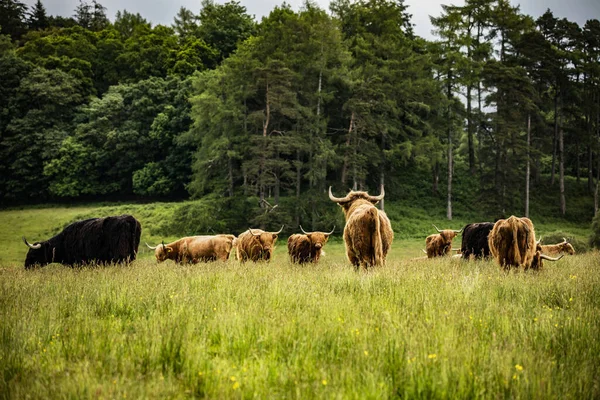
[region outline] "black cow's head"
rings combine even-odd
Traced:
[[[26,256],[25,264],[25,268],[28,269],[34,268],[36,266],[43,266],[48,264],[52,262],[53,254],[52,256],[53,250],[50,246],[49,242],[37,242],[31,245],[24,236],[22,241],[30,248]]]

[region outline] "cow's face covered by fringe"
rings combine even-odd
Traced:
[[[449,230],[451,229],[441,230],[434,225],[433,225],[438,232],[438,234],[431,235],[426,238],[426,253],[429,258],[444,256],[450,254],[452,247],[452,240],[463,230]]]
[[[265,261],[271,261],[275,244],[275,242],[283,229],[283,225],[280,230],[276,232],[269,232],[258,229],[252,229],[250,228],[238,236],[236,243],[236,252],[238,260],[245,261],[249,259],[255,262],[260,260]]]
[[[310,262],[318,262],[323,248],[327,242],[329,237],[335,229],[335,226],[332,231],[328,233],[322,232],[307,232],[300,226],[303,234],[295,234],[289,237],[288,242],[288,252],[293,262],[303,263]]]

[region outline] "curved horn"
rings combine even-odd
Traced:
[[[568,243],[567,239],[563,237],[563,239],[564,243]]]
[[[564,254],[554,258],[552,257],[550,257],[544,254],[540,254],[540,257],[543,259],[550,261],[557,261],[564,257]]]
[[[461,228],[460,230],[454,230],[454,232],[458,234],[462,232],[464,228],[465,227]]]
[[[166,249],[166,247],[164,243],[164,240],[162,240],[162,243],[163,251],[167,250]]]
[[[304,231],[304,230],[300,224],[299,226],[301,230],[304,234],[308,235],[311,233]]]
[[[540,237],[536,244],[541,244],[542,240],[542,236],[540,236]]]
[[[339,203],[348,201],[348,196],[347,196],[343,198],[338,198],[334,196],[333,197],[331,185],[329,188],[329,198],[334,202]]]
[[[39,243],[35,245],[30,244],[26,239],[24,236],[22,238],[25,244],[32,249],[37,249],[41,248],[41,243]]]
[[[248,228],[248,230],[251,234],[253,236],[260,236],[260,232],[259,234],[254,234],[251,228]]]
[[[151,246],[146,242],[145,241],[146,246],[150,249],[155,250],[158,246],[153,247]]]
[[[373,202],[376,201],[380,201],[384,198],[385,194],[384,187],[385,186],[381,185],[380,190],[380,194],[377,196],[369,196],[369,200]]]
[[[335,225],[332,230],[333,231],[329,231],[331,232],[324,234],[327,236],[331,235],[335,230]]]
[[[428,253],[423,249],[422,248],[422,252],[426,254]]]
[[[275,232],[271,232],[272,235],[277,235],[281,233],[282,232],[285,225],[282,225],[281,229],[279,231]]]
[[[439,233],[443,232],[433,224],[432,224],[434,227],[438,232]]]

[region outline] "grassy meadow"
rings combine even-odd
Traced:
[[[4,247],[0,252],[0,398],[176,398],[197,397],[220,398],[554,398],[591,399],[600,397],[600,254],[591,251],[547,264],[542,272],[504,272],[491,261],[465,262],[456,259],[418,260],[426,231],[420,238],[398,235],[386,266],[369,273],[355,273],[346,261],[342,242],[333,240],[324,247],[327,254],[319,265],[300,267],[289,264],[285,252],[285,237],[279,240],[274,261],[268,264],[217,263],[180,266],[169,261],[158,265],[146,247],[131,266],[71,269],[57,264],[26,272],[22,265],[27,249],[19,239],[24,233],[30,241],[46,239],[77,217],[107,210],[94,205],[82,207],[33,208],[0,212],[1,237]],[[161,240],[153,231],[150,215],[132,210],[143,226],[142,243]],[[554,223],[535,225],[538,232],[551,232],[565,228]],[[566,228],[575,237],[585,239],[585,227]]]

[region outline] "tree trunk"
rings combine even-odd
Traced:
[[[565,184],[564,186],[564,136],[562,126],[559,130],[559,176],[560,198],[561,214],[564,216],[566,213]]]
[[[469,163],[470,171],[472,175],[475,174],[475,156],[473,139],[472,122],[472,117],[471,94],[471,85],[472,84],[468,83],[467,88],[467,125],[468,141]]]
[[[385,174],[384,169],[381,169],[380,176],[380,188],[383,188],[385,184]],[[380,206],[380,210],[384,211],[384,203],[385,199],[383,199],[379,202]]]
[[[301,165],[300,150],[296,150],[296,162],[297,160],[296,167],[296,206],[294,210],[295,213],[296,225],[300,225],[300,210],[299,203],[300,205],[301,185]]]
[[[527,125],[527,150],[526,171],[525,194],[525,217],[529,217],[529,201],[530,179],[530,139],[531,119],[530,114],[528,114]]]
[[[351,141],[354,122],[354,112],[352,112],[351,117],[346,144],[343,163],[341,177],[341,183],[345,185],[346,184],[348,171],[349,156]]]
[[[231,157],[228,157],[228,193],[229,197],[233,197],[234,195],[234,191],[233,170],[233,162]]]
[[[551,185],[554,185],[555,179],[555,175],[556,155],[557,151],[558,131],[558,93],[554,100],[554,126],[553,149],[552,159],[551,176]]]
[[[452,122],[451,107],[451,103],[449,103],[448,108],[448,149],[447,148],[448,156],[448,176],[447,199],[447,219],[452,221],[452,187],[453,165],[452,140]],[[450,70],[448,76],[448,80],[447,95],[449,100],[453,99],[452,98],[451,85],[452,75]]]
[[[577,139],[576,144],[576,180],[579,185],[580,182],[580,173],[581,167],[580,146],[579,139]]]
[[[593,166],[593,154],[591,145],[588,145],[587,151],[588,159],[588,176],[587,178],[588,190],[591,194],[592,193],[594,189]]]
[[[261,155],[259,177],[259,189],[260,207],[263,208],[265,207],[264,201],[265,199],[265,178],[264,180],[265,172],[266,157],[267,139],[268,130],[270,119],[270,114],[269,91],[269,84],[267,78],[265,97],[266,95],[266,100],[265,117],[263,123],[263,143]]]
[[[432,194],[435,195],[438,193],[439,173],[439,164],[437,161],[434,166],[432,168],[432,175],[433,180],[432,187]]]

